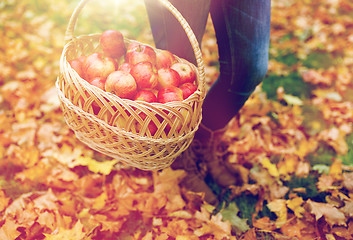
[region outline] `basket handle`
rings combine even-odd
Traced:
[[[192,46],[196,59],[197,66],[199,74],[199,79],[201,80],[199,84],[201,87],[200,91],[203,93],[202,98],[206,97],[205,96],[205,76],[204,63],[202,58],[202,54],[200,49],[199,44],[189,24],[178,10],[167,0],[159,0],[174,16],[179,22],[183,28]],[[89,0],[81,0],[78,5],[75,9],[69,21],[68,26],[65,33],[65,43],[67,43],[74,39],[74,32],[76,24],[79,14],[83,8]]]

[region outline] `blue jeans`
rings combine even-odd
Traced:
[[[217,40],[219,54],[220,72],[219,77],[208,92],[203,105],[203,117],[202,124],[212,130],[216,130],[224,127],[230,120],[239,111],[256,87],[264,79],[268,66],[268,57],[270,30],[271,5],[271,0],[169,0],[179,10],[190,25],[197,39],[201,43],[209,13],[213,22]],[[158,0],[145,0],[147,10],[155,43],[157,48],[166,49],[183,58],[195,63],[195,59],[192,48],[183,29],[171,13],[160,5]]]

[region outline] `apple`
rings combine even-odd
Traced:
[[[154,66],[156,63],[156,53],[152,47],[134,42],[133,42],[129,44],[125,57],[125,62],[128,62],[133,65],[137,64],[137,63],[146,61],[151,62]]]
[[[101,89],[101,90],[105,90],[105,85],[106,79],[99,77],[97,77],[93,79],[90,82],[90,84],[95,86]]]
[[[185,83],[178,87],[182,90],[183,94],[183,98],[186,99],[197,90],[197,86],[195,84],[189,82]]]
[[[124,38],[122,33],[116,30],[105,30],[101,35],[99,41],[102,49],[105,55],[112,58],[119,59],[126,53],[126,49],[124,41]]]
[[[158,70],[158,76],[159,88],[163,88],[169,86],[175,86],[175,87],[179,86],[180,82],[180,77],[177,71],[174,70],[170,68],[162,68]]]
[[[196,74],[192,67],[188,64],[183,62],[177,62],[172,65],[171,68],[178,72],[180,76],[180,84],[185,84],[183,83],[189,82],[194,83],[196,79]]]
[[[83,63],[86,57],[86,56],[83,55],[79,57],[76,59]]]
[[[130,75],[132,74],[122,71],[117,70],[119,71],[115,71],[108,75],[108,76],[105,83],[105,91],[113,93],[122,98],[125,98],[132,99],[135,95],[137,91],[137,85],[134,78]]]
[[[109,57],[105,57],[100,53],[95,52],[91,54],[85,58],[82,69],[85,75],[87,81],[91,82],[90,81],[97,77],[104,78],[106,78],[108,75],[116,70],[118,66],[118,64],[114,59]]]
[[[175,57],[170,51],[166,50],[158,50],[156,54],[156,65],[157,69],[164,68],[170,68],[176,61]]]
[[[142,62],[140,62],[134,65],[131,70],[130,73],[134,78],[136,80],[137,86],[141,89],[152,89],[157,87],[158,83],[158,74],[157,70],[154,65],[150,62],[146,61]]]
[[[182,101],[183,99],[183,94],[182,90],[177,87],[173,86],[167,86],[169,87],[162,88],[162,89],[158,91],[157,98],[158,102],[161,103],[165,103],[175,101]]]
[[[153,102],[157,102],[157,98],[155,94],[152,91],[148,90],[141,90],[137,92],[134,98],[134,100],[136,100],[143,101],[151,103]]]
[[[106,79],[98,77],[96,78],[94,78],[90,83],[90,84],[99,88],[104,91],[105,89],[105,85]],[[100,109],[99,105],[95,102],[92,102],[92,107],[95,114],[98,114],[100,110]]]
[[[81,56],[81,57],[70,60],[69,63],[72,69],[76,71],[78,75],[82,78],[84,78],[84,73],[82,68],[83,64],[83,63],[85,56]]]
[[[132,69],[132,65],[130,63],[126,62],[122,63],[118,68],[118,70],[123,71],[130,73],[131,69]]]

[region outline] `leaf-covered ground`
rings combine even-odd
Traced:
[[[21,1],[5,0],[0,3],[0,239],[218,239],[353,239],[353,9],[351,0],[272,0],[272,25],[269,70],[266,78],[240,112],[231,122],[225,137],[229,144],[227,161],[230,167],[239,169],[245,182],[244,186],[225,189],[212,185],[214,191],[222,194],[222,204],[216,209],[203,201],[202,195],[187,190],[179,183],[186,173],[181,170],[174,171],[169,168],[159,172],[149,172],[132,169],[121,169],[114,159],[108,158],[88,148],[77,140],[63,120],[54,84],[59,71],[59,60],[64,43],[64,36],[68,21],[78,1],[30,0]],[[77,24],[75,35],[99,32],[111,28],[119,29],[129,38],[153,44],[142,0],[124,1],[91,1],[84,9]],[[212,83],[218,76],[217,47],[210,21],[202,46],[208,83]]]

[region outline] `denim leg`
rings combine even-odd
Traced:
[[[229,121],[238,112],[255,88],[263,79],[267,71],[270,29],[271,0],[212,0],[210,10],[216,34],[219,52],[220,71],[220,75],[208,93],[203,106],[203,124],[212,130],[223,128]]]
[[[149,19],[154,40],[156,47],[160,49],[167,49],[176,55],[185,59],[195,64],[196,62],[195,56],[191,45],[184,30],[176,19],[164,6],[160,4],[158,0],[145,0],[145,4]],[[174,5],[187,21],[194,33],[200,45],[204,33],[209,13],[210,0],[169,0]]]

